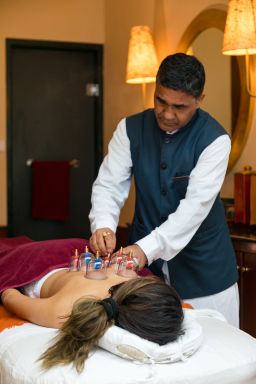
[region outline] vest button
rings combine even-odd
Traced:
[[[164,197],[167,193],[166,188],[165,190],[164,187],[161,191],[161,193]]]
[[[160,164],[161,169],[164,170],[167,168],[167,164],[163,162],[163,163]]]
[[[167,144],[170,142],[170,138],[169,137],[165,137],[164,139],[164,143],[168,143]]]

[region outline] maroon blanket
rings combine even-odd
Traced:
[[[65,267],[69,265],[70,259],[76,248],[81,253],[84,249],[87,244],[88,246],[88,241],[84,239],[76,238],[54,240],[38,241],[34,241],[24,236],[13,238],[0,238],[0,292],[8,288],[19,287],[32,282],[43,276],[48,272],[56,268]]]

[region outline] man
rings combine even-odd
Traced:
[[[115,232],[118,222],[120,210],[129,193],[131,174],[135,175],[136,201],[135,212],[131,230],[131,245],[123,249],[125,253],[132,250],[138,261],[141,269],[146,263],[154,273],[161,276],[175,288],[183,299],[197,308],[212,308],[221,311],[230,323],[238,326],[239,299],[238,298],[236,262],[221,200],[219,194],[226,172],[230,150],[230,139],[223,127],[207,113],[200,109],[200,104],[204,97],[203,93],[205,80],[204,67],[195,57],[180,53],[166,57],[162,62],[157,73],[154,100],[154,108],[121,120],[109,145],[109,153],[105,158],[93,187],[92,196],[92,208],[89,216],[91,223],[92,234],[90,244],[92,248],[103,253],[112,252],[116,244]]]

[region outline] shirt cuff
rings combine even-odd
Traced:
[[[136,242],[136,243],[143,251],[148,261],[148,265],[149,265],[160,257],[161,251],[159,244],[157,244],[157,243],[152,235],[147,235],[147,236],[143,238]]]
[[[94,233],[97,229],[102,228],[107,228],[111,229],[114,233],[116,233],[117,225],[112,221],[114,220],[106,219],[106,218],[103,220],[97,220],[97,223],[95,223],[91,224],[91,232]]]

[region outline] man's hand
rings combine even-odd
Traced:
[[[137,244],[133,244],[133,245],[123,248],[123,253],[125,254],[129,254],[131,251],[134,258],[135,257],[137,260],[139,264],[139,270],[141,270],[145,265],[148,261],[145,254],[142,250]]]
[[[106,255],[110,253],[112,254],[116,246],[116,236],[114,232],[109,228],[105,227],[106,228],[100,228],[95,231],[91,236],[89,240],[89,243],[92,250],[95,254],[98,250],[99,251],[100,255]]]

